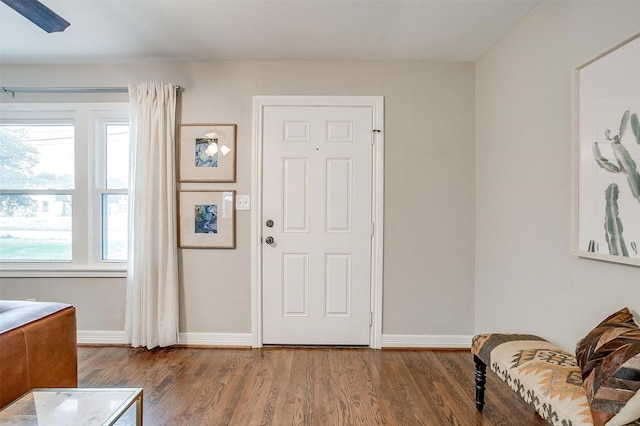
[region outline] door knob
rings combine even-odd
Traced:
[[[267,236],[265,240],[266,243],[270,245],[274,243],[274,241],[275,241],[273,237],[269,236]]]
[[[271,228],[272,226],[273,228],[274,224],[273,220],[270,220],[270,219],[266,221],[266,226]]]

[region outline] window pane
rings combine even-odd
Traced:
[[[0,188],[7,189],[74,189],[74,126],[69,124],[62,125],[0,125]]]
[[[0,260],[29,261],[40,261],[51,260],[58,261],[71,260],[72,254],[72,230],[71,217],[72,201],[70,195],[62,194],[58,195],[0,194]]]
[[[124,189],[128,188],[129,158],[129,126],[120,124],[106,124],[106,149],[107,157],[106,162],[107,166],[106,175],[107,189]]]
[[[127,194],[103,194],[102,205],[103,214],[102,239],[102,260],[127,261],[128,234],[127,230],[128,220],[128,203]]]

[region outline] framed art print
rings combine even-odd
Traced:
[[[186,248],[235,248],[235,191],[180,191],[178,202],[178,235],[179,247]]]
[[[235,182],[236,178],[236,124],[180,124],[180,131],[178,157],[178,179],[182,182]]]
[[[640,266],[640,120],[640,33],[577,68],[575,72],[574,125],[574,181],[573,252],[578,256],[613,262]]]

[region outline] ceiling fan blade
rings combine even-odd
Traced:
[[[36,0],[0,0],[28,19],[48,33],[63,31],[70,25],[70,23],[58,15],[42,3]]]

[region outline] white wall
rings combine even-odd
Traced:
[[[180,111],[182,123],[238,123],[237,183],[228,184],[183,184],[184,189],[206,188],[235,189],[240,194],[250,194],[251,176],[250,168],[252,95],[381,95],[385,97],[385,246],[383,314],[383,334],[393,336],[418,335],[428,340],[434,336],[470,336],[473,331],[475,105],[475,66],[469,63],[403,62],[219,62],[215,63],[48,66],[0,66],[0,86],[123,86],[130,82],[158,80],[176,83],[184,87]],[[188,333],[249,333],[251,329],[250,284],[250,212],[237,212],[237,250],[181,250],[181,331]],[[112,330],[124,322],[124,279],[44,279],[32,280],[3,278],[0,288],[2,298],[47,298],[77,302],[80,330]],[[15,95],[22,101],[36,101],[37,95]],[[104,303],[105,298],[118,301],[117,307]],[[2,103],[10,100],[9,95],[0,95]],[[110,95],[112,99],[122,99],[122,95]]]
[[[81,330],[97,330],[106,331],[123,330],[125,307],[121,301],[126,289],[125,279],[99,278],[88,279],[82,278],[48,279],[42,278],[21,278],[9,279],[3,278],[0,288],[0,295],[2,299],[35,299],[41,301],[49,301],[69,303],[77,307],[77,321]]]
[[[640,313],[640,268],[578,258],[570,254],[571,222],[571,102],[572,69],[640,31],[640,1],[577,2],[541,2],[504,38],[479,61],[476,68],[477,102],[477,180],[475,322],[475,332],[499,331],[528,332],[542,335],[570,350],[574,349],[576,342],[608,314],[624,306]]]

